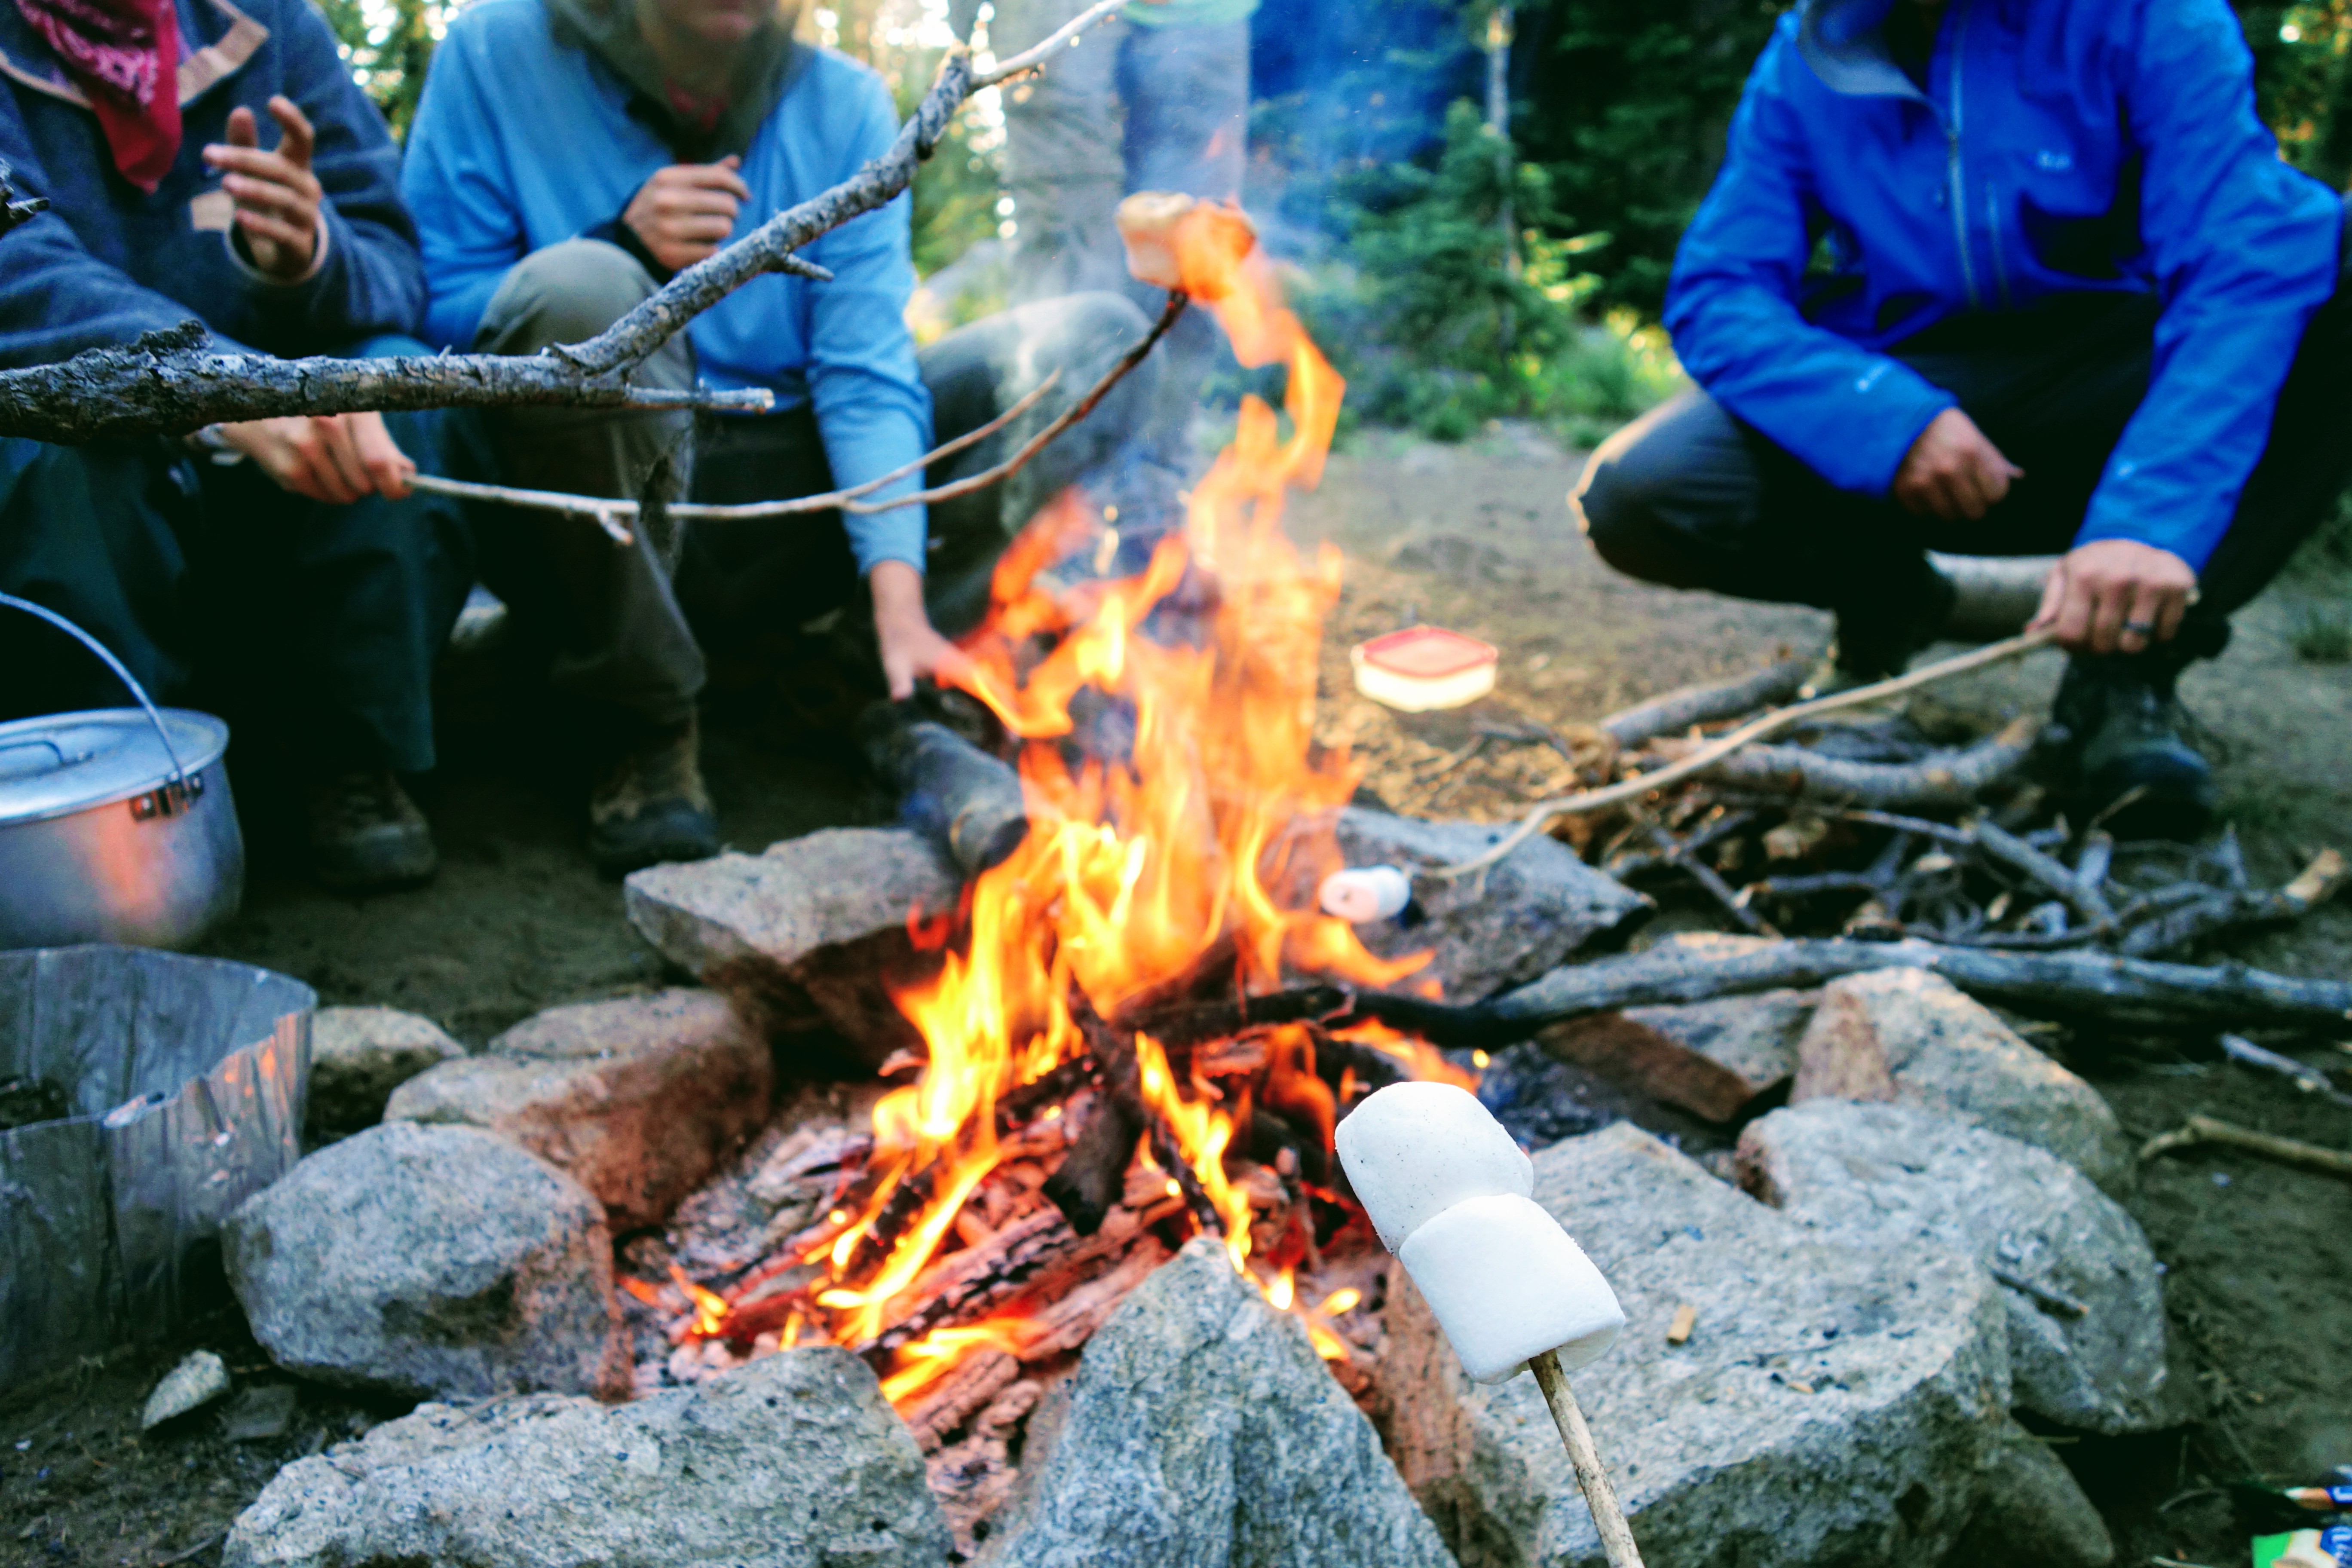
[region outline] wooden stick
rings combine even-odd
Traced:
[[[2200,1114],[2190,1116],[2181,1129],[2158,1135],[2141,1147],[2138,1157],[2144,1162],[2179,1149],[2202,1143],[2217,1144],[2255,1153],[2281,1163],[2352,1179],[2352,1152],[2334,1150],[2304,1142],[2264,1133],[2218,1119]]]
[[[1460,879],[1496,864],[1559,816],[1587,813],[1645,795],[1700,772],[1744,746],[1823,714],[1874,702],[2021,657],[2053,644],[2053,632],[2030,632],[1898,677],[1795,705],[1765,715],[1701,747],[1674,764],[1619,784],[1545,801],[1534,807],[1518,826],[1481,855],[1461,863],[1420,873],[1443,881]]]
[[[1591,1512],[1610,1568],[1643,1568],[1643,1561],[1585,1421],[1570,1390],[1555,1351],[1547,1351],[1533,1358],[1529,1363],[1569,1454],[1580,1485]]]

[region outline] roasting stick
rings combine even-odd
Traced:
[[[1528,1363],[1553,1417],[1592,1516],[1611,1568],[1643,1568],[1642,1559],[1584,1418],[1570,1389],[1556,1351],[1546,1351],[1532,1358]]]
[[[1585,1420],[1568,1385],[1565,1370],[1590,1363],[1610,1349],[1626,1320],[1607,1280],[1549,1214],[1532,1201],[1533,1164],[1477,1098],[1451,1084],[1408,1081],[1379,1089],[1339,1123],[1334,1143],[1351,1185],[1382,1241],[1404,1266],[1473,1380],[1491,1384],[1531,1368],[1561,1436],[1612,1568],[1642,1568],[1642,1559]]]
[[[1768,713],[1709,742],[1675,763],[1616,784],[1545,801],[1533,807],[1518,826],[1481,854],[1466,861],[1416,873],[1438,880],[1454,880],[1494,865],[1546,827],[1555,816],[1591,812],[1643,796],[1706,769],[1732,752],[1812,717],[1874,702],[2019,658],[2053,644],[2055,634],[2041,630],[2014,637],[1892,679],[1800,703]]]

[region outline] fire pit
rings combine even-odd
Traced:
[[[1317,748],[1310,734],[1321,624],[1338,592],[1337,554],[1302,559],[1280,530],[1285,492],[1318,480],[1345,386],[1280,300],[1263,257],[1219,234],[1231,216],[1208,207],[1177,234],[1186,290],[1217,313],[1245,365],[1286,364],[1286,422],[1257,398],[1244,400],[1235,439],[1189,498],[1187,527],[1160,541],[1139,577],[1055,588],[1050,570],[1074,555],[1116,552],[1112,520],[1074,495],[1049,510],[1007,552],[965,686],[1017,746],[1030,829],[1015,851],[972,881],[955,917],[912,928],[938,973],[896,994],[923,1047],[887,1064],[878,1099],[782,1118],[733,1173],[682,1207],[667,1245],[646,1238],[624,1252],[622,1277],[643,1390],[693,1381],[781,1349],[830,1342],[866,1357],[933,1461],[933,1482],[962,1530],[1003,1496],[1005,1435],[1125,1297],[1196,1234],[1220,1236],[1226,1258],[1276,1308],[1302,1318],[1318,1352],[1351,1394],[1370,1390],[1384,1255],[1331,1159],[1335,1122],[1362,1095],[1407,1077],[1470,1079],[1431,1047],[1378,1026],[1309,1015],[1253,1020],[1242,1002],[1300,975],[1381,988],[1415,975],[1429,955],[1375,956],[1345,922],[1316,911],[1313,887],[1342,863],[1334,826],[1357,782],[1344,754]]]

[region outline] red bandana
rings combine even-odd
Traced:
[[[152,195],[175,160],[183,135],[177,81],[180,45],[174,0],[16,0],[20,11],[61,58],[69,76],[90,100],[118,168],[126,179]]]

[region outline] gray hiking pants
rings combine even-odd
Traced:
[[[838,513],[637,529],[635,543],[621,548],[581,519],[500,507],[478,507],[482,578],[551,650],[551,680],[561,695],[626,723],[666,729],[686,721],[706,679],[705,652],[755,652],[836,611],[845,612],[834,646],[866,684],[879,683],[866,598]],[[666,461],[671,497],[721,503],[784,499],[836,489],[810,408],[755,416],[694,416],[686,413],[521,408],[475,416],[468,465],[501,484],[633,498]],[[1081,395],[1149,327],[1138,307],[1117,295],[1091,292],[1022,306],[948,334],[919,355],[940,443],[985,425],[1059,369],[1056,390],[1003,431],[929,468],[926,486],[945,485],[998,464]],[[930,508],[925,590],[933,622],[950,636],[968,628],[984,613],[992,565],[1007,542],[1046,500],[1114,461],[1158,393],[1156,354],[1008,482]],[[594,335],[653,291],[654,281],[625,250],[583,238],[543,248],[512,268],[488,308],[476,347],[484,352],[520,354]],[[691,344],[682,332],[644,364],[637,379],[652,386],[691,387],[695,378]]]
[[[1007,94],[1005,184],[1014,200],[1015,246],[1012,296],[1017,302],[1093,289],[1119,290],[1155,315],[1165,297],[1129,278],[1113,219],[1118,202],[1133,191],[1171,191],[1217,200],[1240,199],[1247,151],[1250,30],[1246,21],[1202,27],[1137,26],[1121,19],[1098,26],[1047,72]],[[1164,462],[1183,467],[1182,443],[1203,382],[1223,353],[1221,333],[1204,312],[1190,311],[1159,351],[1168,363],[1161,402],[1152,411],[1147,437]],[[1087,0],[998,0],[990,38],[999,57],[1030,47],[1084,9]]]

